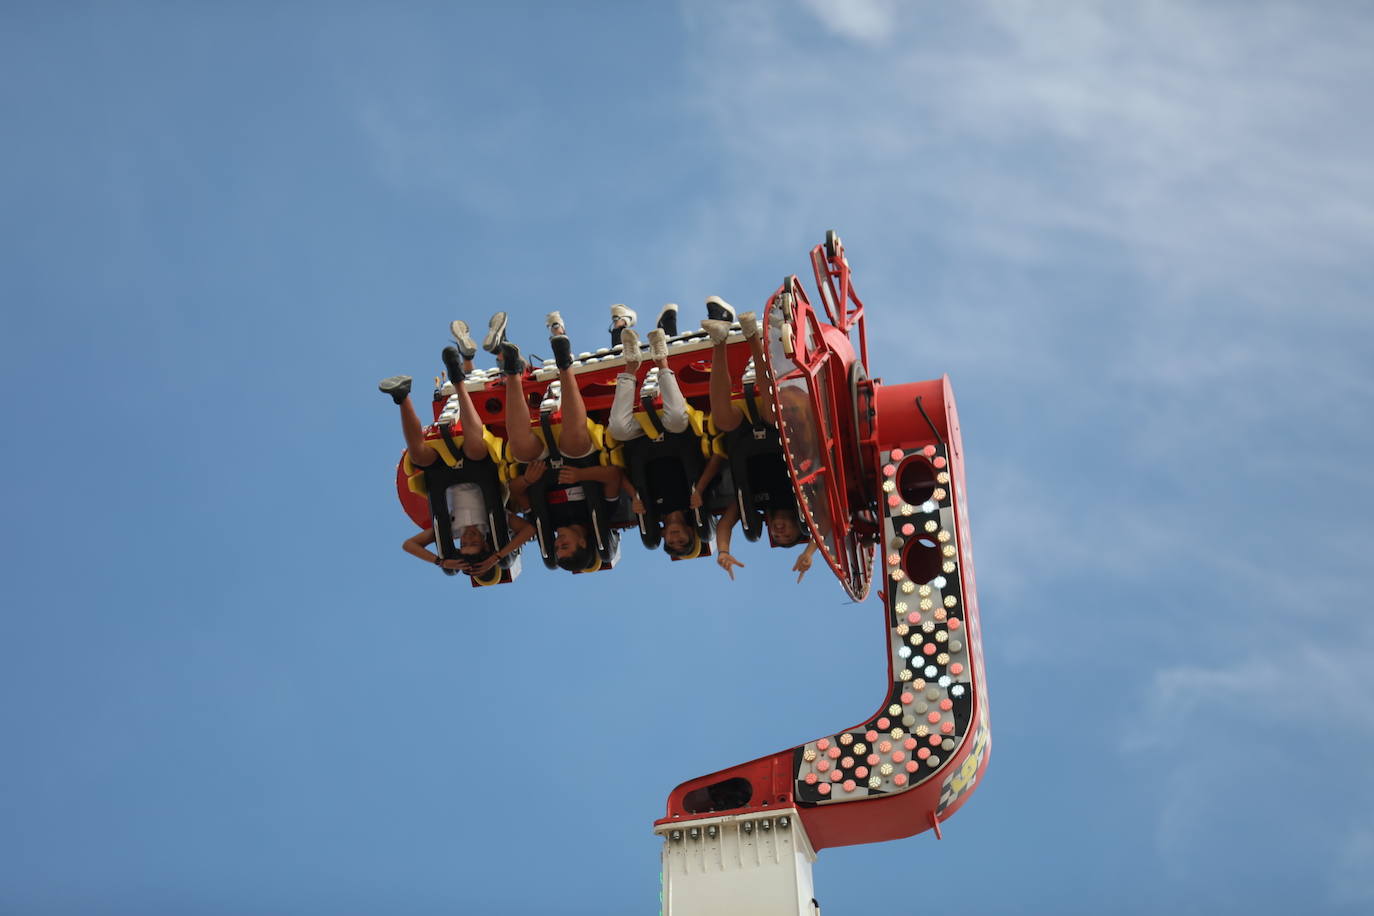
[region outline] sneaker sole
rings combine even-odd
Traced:
[[[476,354],[476,345],[470,334],[470,330],[465,322],[456,321],[451,324],[450,329],[461,355],[466,359],[471,359]]]
[[[498,354],[500,345],[504,340],[507,323],[506,313],[499,312],[490,320],[489,329],[481,347],[489,353]]]

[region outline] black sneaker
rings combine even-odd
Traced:
[[[460,350],[454,346],[447,346],[442,350],[441,357],[450,378],[457,385],[465,380],[466,373],[463,368]]]
[[[678,306],[674,303],[669,303],[664,305],[658,316],[657,325],[659,329],[663,330],[666,336],[673,337],[678,334],[677,323]]]
[[[386,378],[381,381],[378,387],[381,392],[390,396],[395,404],[400,405],[408,398],[413,380],[410,376],[401,375]]]
[[[500,346],[498,355],[500,368],[505,375],[519,375],[525,370],[525,362],[521,359],[519,347],[509,342],[503,341]]]
[[[497,312],[491,317],[487,334],[482,345],[482,349],[495,355],[500,355],[506,339],[507,313],[503,312]]]
[[[556,365],[559,370],[569,369],[573,363],[572,350],[570,340],[566,335],[556,335],[550,338],[550,344]]]
[[[733,323],[736,317],[734,308],[719,296],[709,296],[706,301],[708,319],[713,320],[725,321]]]

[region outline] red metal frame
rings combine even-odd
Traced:
[[[682,783],[670,795],[661,825],[707,817],[796,807],[814,849],[887,840],[935,829],[965,802],[989,760],[990,731],[967,503],[962,443],[952,389],[945,378],[886,387],[868,378],[864,305],[854,292],[847,258],[836,236],[811,251],[811,261],[828,323],[823,323],[794,275],[769,297],[761,323],[770,330],[775,312],[792,335],[791,353],[765,346],[765,371],[782,420],[779,425],[801,510],[813,532],[828,526],[833,535],[821,551],[829,566],[856,601],[869,592],[874,549],[882,547],[880,600],[884,608],[882,638],[889,651],[889,691],[874,713],[853,726],[820,739]],[[838,782],[822,797],[816,793],[817,753],[824,743],[894,743],[900,730],[908,740],[930,725],[922,766],[908,778],[850,789]],[[687,400],[709,410],[709,341],[674,346],[669,358]],[[605,423],[622,358],[589,360],[576,370],[589,415]],[[503,437],[504,378],[467,384],[480,414],[491,431]],[[926,530],[943,573],[924,583],[908,572],[907,557],[925,541]],[[930,496],[919,506],[905,501],[903,469],[910,465],[934,474]],[[737,778],[749,786],[748,802],[700,802],[712,789]],[[429,526],[427,503],[409,492],[398,466],[398,493],[408,513],[420,528]],[[750,355],[747,343],[738,337],[726,347],[731,379],[738,379]],[[892,722],[932,705],[941,717],[904,730]],[[940,627],[920,649],[932,658],[898,652],[937,619]],[[526,375],[526,392],[535,399],[554,375],[546,370]],[[788,425],[787,410],[805,411],[822,422]],[[926,592],[937,598],[924,620]],[[436,421],[446,400],[438,398],[433,408]],[[937,675],[925,674],[943,656]],[[436,426],[426,436],[440,438]]]
[[[702,338],[676,344],[670,348],[669,362],[686,399],[698,409],[709,412],[709,380],[712,348],[708,340]],[[589,417],[602,424],[607,423],[615,388],[615,378],[624,368],[624,358],[609,355],[597,357],[595,362],[584,361],[574,368]],[[498,437],[506,439],[505,410],[506,380],[500,376],[465,383],[485,426]],[[404,450],[396,469],[396,483],[399,500],[408,517],[421,529],[431,526],[427,500],[409,491],[403,467]],[[531,413],[537,420],[539,399],[557,375],[552,369],[527,369],[523,377],[524,392],[532,402]],[[727,355],[730,377],[738,381],[751,355],[747,342],[738,337],[727,345]],[[435,422],[424,430],[428,441],[442,440],[437,421],[448,399],[436,391],[432,406],[432,416]],[[636,384],[641,383],[652,363],[645,359],[639,371]],[[453,435],[462,432],[456,422],[452,428]],[[736,397],[743,396],[737,385],[733,390]]]
[[[840,319],[840,326],[822,324],[796,276],[788,277],[767,301],[764,326],[770,329],[765,354],[779,412],[779,432],[791,467],[799,505],[828,565],[853,599],[860,602],[868,593],[877,531],[874,525],[862,523],[872,515],[877,487],[875,440],[860,436],[861,397],[870,397],[874,386],[867,378],[863,305],[852,292],[849,268],[841,250],[827,258],[824,245],[819,245],[810,253],[829,317]],[[804,379],[811,410],[810,423],[787,423],[783,389]],[[792,352],[775,338],[774,328],[782,328],[791,340]],[[797,442],[798,429],[819,436],[819,442]],[[852,373],[863,380],[852,390],[850,382]],[[860,349],[856,352],[852,344],[856,330]],[[824,505],[818,507],[815,496],[823,495]],[[838,294],[833,279],[841,280]]]
[[[960,808],[984,773],[990,754],[987,700],[971,549],[968,533],[962,451],[956,409],[947,379],[880,388],[877,398],[878,426],[882,434],[882,453],[921,454],[923,449],[938,447],[946,454],[952,484],[948,507],[956,517],[958,569],[954,584],[962,598],[962,632],[966,634],[968,665],[962,683],[970,696],[965,728],[955,736],[958,745],[931,771],[923,773],[921,781],[897,791],[823,804],[809,803],[799,796],[799,775],[807,750],[818,746],[818,741],[795,747],[683,783],[669,795],[666,815],[654,823],[660,825],[718,815],[758,813],[778,808],[796,807],[814,848],[877,842],[909,836],[937,826]],[[730,779],[745,779],[754,790],[748,805],[726,809],[703,810],[686,800]],[[882,636],[885,646],[892,638],[895,604],[904,595],[887,576],[880,598],[885,609]],[[884,716],[894,693],[890,691],[872,715],[832,735],[865,736]],[[902,684],[895,657],[889,662],[889,679],[895,685]],[[931,420],[928,425],[915,405],[917,397]]]
[[[814,849],[889,840],[935,829],[965,802],[985,770],[990,754],[989,721],[967,507],[962,444],[953,394],[947,378],[885,387],[867,379],[863,305],[852,291],[847,260],[837,239],[811,251],[812,262],[831,325],[821,325],[795,277],[789,277],[768,301],[764,327],[771,328],[775,309],[792,333],[792,353],[765,349],[781,419],[785,407],[781,387],[803,380],[811,415],[828,419],[813,442],[798,441],[808,431],[778,423],[801,506],[815,532],[819,507],[809,482],[824,480],[821,494],[835,537],[821,552],[852,595],[861,581],[852,559],[873,555],[838,550],[838,545],[882,539],[884,561],[880,597],[884,607],[883,640],[889,651],[889,691],[873,715],[833,735],[686,782],[674,789],[656,826],[723,814],[744,814],[796,807]],[[817,794],[818,752],[843,744],[852,749],[862,743],[889,746],[886,758],[865,760],[879,771],[866,786],[825,782],[825,795]],[[907,556],[926,549],[927,534],[941,573],[925,583],[908,574]],[[895,742],[920,736],[922,744],[902,763],[920,766],[897,782],[892,778]],[[921,505],[908,504],[903,473],[908,464],[931,473],[930,494],[912,495]],[[711,789],[745,784],[751,789],[747,804],[710,805]],[[821,757],[832,779],[848,754],[834,764]],[[908,654],[919,639],[924,655]]]
[[[857,329],[859,340],[854,348],[864,366],[868,366],[868,357],[863,304],[851,287],[851,273],[840,238],[832,230],[827,237],[827,241],[814,247],[809,255],[821,300],[830,323],[853,341],[852,330]]]

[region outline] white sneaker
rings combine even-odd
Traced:
[[[617,326],[626,328],[633,327],[637,320],[637,313],[633,310],[622,304],[615,304],[610,306],[611,322],[610,330],[614,330]]]
[[[731,332],[732,326],[730,321],[724,320],[706,319],[701,321],[701,327],[707,334],[713,343],[718,345],[725,343]]]
[[[662,328],[657,328],[649,332],[647,337],[650,348],[650,355],[655,360],[666,359],[668,355],[667,334]],[[624,333],[634,333],[632,332],[621,332]]]
[[[627,327],[621,331],[621,343],[627,371],[632,373],[637,370],[642,361],[638,336],[634,331]]]
[[[752,311],[748,311],[740,314],[738,318],[742,333],[746,339],[752,339],[758,336],[759,330],[756,313]]]
[[[706,304],[709,320],[723,320],[729,322],[734,322],[736,315],[735,311],[730,304],[718,296],[711,296],[706,299]]]
[[[464,320],[453,320],[450,325],[450,330],[461,356],[465,359],[471,360],[476,352],[476,345],[470,335],[470,328]]]
[[[546,326],[548,329],[550,337],[566,334],[565,328],[560,311],[551,311],[546,316]]]

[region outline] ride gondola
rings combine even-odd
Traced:
[[[646,455],[675,455],[687,467],[718,453],[728,460],[744,532],[750,540],[764,536],[763,509],[749,488],[750,461],[765,450],[781,451],[806,532],[849,597],[863,602],[875,584],[883,608],[888,686],[872,714],[795,747],[684,782],[669,794],[666,813],[653,826],[663,841],[664,912],[676,916],[711,913],[794,914],[814,912],[809,869],[817,851],[827,847],[884,841],[934,830],[965,803],[987,767],[991,742],[959,420],[948,377],[886,386],[869,375],[866,318],[840,238],[832,231],[809,254],[822,312],[814,307],[796,275],[788,275],[768,299],[760,321],[763,365],[749,367],[751,348],[737,326],[724,345],[733,398],[749,421],[724,436],[708,415],[712,344],[701,331],[677,335],[668,340],[668,361],[694,413],[689,436],[670,438],[653,420],[660,406],[651,393],[636,408],[649,436],[627,448],[604,430],[617,376],[626,363],[620,347],[580,353],[573,368],[591,420],[598,461],[629,469],[643,483]],[[465,383],[494,440],[504,439],[504,379],[492,372],[473,372]],[[403,458],[397,470],[397,489],[408,516],[422,527],[437,523],[431,483]],[[455,453],[457,403],[451,388],[438,387],[426,439],[446,458]],[[528,370],[525,380],[545,431],[560,420],[557,393],[548,387],[558,372],[549,364]],[[599,518],[597,536],[603,547],[620,527],[638,527],[644,546],[656,546],[653,516],[644,514]],[[493,446],[499,480],[509,481],[522,471],[506,450]],[[776,427],[761,422],[763,385],[776,409]],[[518,562],[500,572],[503,584],[518,576]],[[611,569],[620,558],[605,555],[599,569]],[[542,532],[538,546],[547,563],[548,546]]]

